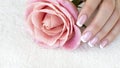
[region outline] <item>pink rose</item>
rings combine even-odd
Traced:
[[[28,5],[26,13],[26,18],[27,22],[26,24],[30,34],[31,34],[37,43],[44,47],[51,48],[62,47],[68,49],[74,49],[78,47],[80,43],[80,39],[81,33],[79,28],[75,25],[76,23],[78,12],[76,7],[68,0],[33,0],[29,2]]]

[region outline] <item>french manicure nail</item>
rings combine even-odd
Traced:
[[[79,27],[83,27],[82,26],[85,22],[87,20],[87,16],[85,15],[83,15],[78,19],[77,24]]]
[[[109,41],[105,40],[101,42],[100,47],[100,48],[104,48],[108,43],[108,42]]]
[[[89,41],[90,37],[91,39],[92,33],[90,32],[86,32],[85,34],[81,36],[81,40],[84,42],[85,42]]]
[[[89,40],[88,44],[90,47],[94,47],[97,42],[98,42],[98,38],[96,37],[95,37],[90,41]]]

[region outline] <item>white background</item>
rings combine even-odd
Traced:
[[[120,68],[120,36],[111,44],[106,48],[102,49],[96,48],[91,48],[86,45],[81,46],[80,48],[74,51],[69,51],[57,49],[45,49],[40,47],[32,41],[31,37],[28,35],[26,33],[24,29],[24,23],[25,23],[24,19],[25,3],[27,1],[23,0],[0,0],[0,68]]]

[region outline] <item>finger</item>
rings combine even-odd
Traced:
[[[87,42],[97,34],[97,32],[101,31],[100,30],[105,24],[112,14],[115,7],[115,5],[114,0],[104,0],[100,7],[100,8],[96,16],[91,23],[85,30],[82,35],[81,39],[83,42]]]
[[[78,15],[77,25],[80,27],[84,24],[87,19],[88,18],[89,18],[96,9],[101,1],[102,0],[87,0],[84,6],[81,10],[79,16]],[[94,3],[94,4],[93,5],[93,3]]]
[[[115,39],[116,37],[120,32],[120,18],[117,23],[109,34],[102,40],[100,44],[100,48],[103,48]]]
[[[108,34],[117,22],[119,18],[119,13],[118,9],[115,9],[115,10],[112,15],[102,29],[98,32],[96,36],[89,41],[88,44],[93,47],[94,46],[102,39]]]

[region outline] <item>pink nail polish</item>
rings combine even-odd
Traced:
[[[101,42],[100,47],[100,48],[104,48],[108,43],[108,40],[105,40]]]
[[[98,37],[94,37],[91,41],[88,42],[88,44],[90,47],[94,47],[98,41]]]
[[[87,19],[87,15],[83,15],[78,19],[77,24],[79,27],[83,27],[82,26],[85,22]]]
[[[85,34],[81,36],[81,40],[84,42],[90,41],[89,40],[92,36],[92,32],[86,32]]]

